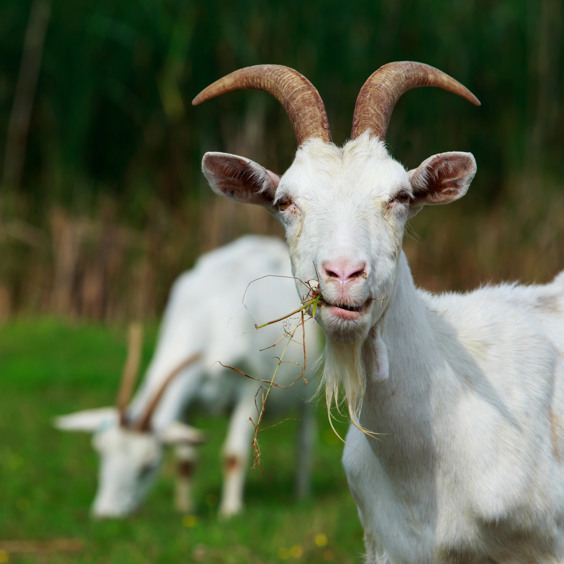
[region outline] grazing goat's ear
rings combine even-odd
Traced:
[[[202,169],[212,189],[218,194],[239,202],[262,205],[272,211],[274,198],[280,177],[276,174],[264,168],[251,160],[235,155],[213,152],[209,152],[204,155]]]
[[[417,168],[408,172],[413,191],[413,200],[411,206],[412,215],[418,212],[424,205],[443,204],[449,203],[464,196],[468,189],[477,169],[474,157],[471,153],[457,152],[448,152],[431,156],[420,164]]]
[[[117,426],[118,422],[118,413],[116,408],[112,407],[84,410],[67,415],[56,417],[53,422],[53,425],[60,430],[69,431],[93,432],[108,427]]]

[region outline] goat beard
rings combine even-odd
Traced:
[[[366,389],[366,373],[362,352],[363,346],[362,342],[345,343],[328,340],[326,346],[325,365],[320,388],[325,388],[325,393],[328,412],[331,418],[331,410],[334,404],[341,414],[341,404],[346,404],[347,410],[353,424],[359,425],[360,413]]]

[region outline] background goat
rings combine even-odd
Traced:
[[[220,362],[240,369],[256,378],[269,379],[274,375],[283,343],[274,349],[270,348],[281,336],[280,325],[255,330],[252,319],[265,322],[295,310],[299,303],[293,284],[287,250],[283,242],[275,238],[247,236],[201,257],[193,269],[179,277],[174,285],[165,311],[157,347],[141,388],[127,408],[131,378],[125,378],[118,400],[118,407],[84,411],[57,418],[56,426],[65,430],[95,431],[93,443],[101,458],[98,489],[92,511],[98,517],[120,517],[129,514],[139,505],[156,476],[161,463],[164,444],[175,444],[181,472],[177,488],[176,505],[180,511],[192,510],[189,479],[195,459],[194,445],[204,439],[201,433],[179,422],[184,410],[198,404],[210,412],[220,413],[232,410],[227,436],[223,447],[224,483],[219,512],[225,517],[241,511],[244,481],[254,429],[249,419],[256,421],[261,402],[257,397],[258,383],[221,366]],[[267,404],[268,413],[285,411],[299,406],[301,411],[296,486],[298,497],[304,497],[308,491],[313,418],[306,397],[308,390],[299,382],[287,390],[273,389]],[[295,341],[290,343],[276,377],[276,384],[287,385],[299,377],[304,360],[300,329]],[[306,335],[308,349],[312,354],[317,348],[315,327],[311,326]],[[136,363],[130,356],[128,364]]]
[[[203,171],[215,191],[238,201],[262,205],[279,218],[285,228],[295,276],[303,280],[318,278],[321,296],[315,316],[327,336],[324,379],[329,407],[343,388],[353,424],[347,434],[343,462],[365,532],[367,561],[375,563],[487,563],[564,562],[564,424],[564,274],[545,286],[512,286],[486,287],[469,294],[430,295],[416,288],[401,244],[407,220],[425,205],[448,203],[465,195],[477,169],[473,155],[454,151],[431,156],[409,172],[389,155],[384,143],[390,116],[399,97],[412,87],[437,86],[480,104],[466,88],[441,71],[420,63],[402,62],[383,66],[368,79],[357,97],[351,139],[341,149],[332,144],[324,103],[310,82],[294,70],[272,65],[245,68],[224,77],[200,93],[194,104],[238,88],[264,89],[278,98],[290,117],[299,145],[294,162],[282,177],[242,157],[211,152],[204,156]]]

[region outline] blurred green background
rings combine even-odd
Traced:
[[[467,85],[482,101],[481,109],[438,89],[420,89],[402,97],[393,115],[388,140],[392,154],[411,169],[432,153],[464,149],[475,153],[479,171],[468,197],[446,209],[428,210],[415,220],[406,245],[417,280],[431,289],[468,288],[486,279],[521,278],[528,282],[548,280],[564,263],[560,242],[563,231],[562,196],[564,113],[562,109],[563,0],[459,0],[428,2],[412,0],[303,1],[151,0],[4,0],[0,9],[0,316],[6,318],[18,312],[47,312],[103,320],[159,316],[171,281],[201,253],[245,232],[280,233],[278,226],[262,210],[233,205],[213,197],[200,172],[201,157],[207,149],[244,154],[281,173],[291,161],[296,147],[288,120],[278,102],[262,92],[236,92],[193,109],[189,101],[211,81],[239,67],[268,62],[296,67],[316,85],[326,104],[335,142],[342,144],[349,135],[355,98],[364,80],[380,65],[393,60],[418,60],[437,66]]]
[[[313,454],[312,497],[297,504],[293,495],[297,419],[291,414],[283,422],[267,418],[259,435],[262,472],[256,468],[248,471],[245,499],[246,512],[227,521],[218,519],[218,503],[221,491],[221,448],[227,429],[227,419],[200,415],[191,420],[211,439],[199,451],[200,460],[194,478],[195,513],[186,516],[173,510],[175,459],[169,451],[159,478],[142,508],[126,520],[93,520],[89,513],[97,485],[97,456],[91,445],[91,433],[60,432],[50,425],[56,415],[111,404],[115,399],[120,367],[126,355],[126,335],[122,327],[38,318],[14,320],[0,327],[0,564],[165,564],[188,563],[219,564],[267,564],[358,563],[363,549],[362,531],[340,462],[343,445],[329,427],[323,405],[319,405],[319,434]],[[156,331],[151,327],[143,353],[143,369],[147,366],[153,349]],[[341,435],[347,430],[343,418],[336,426]]]

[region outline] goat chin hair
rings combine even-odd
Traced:
[[[362,342],[344,343],[327,341],[325,356],[325,364],[322,378],[320,384],[320,392],[324,387],[328,412],[331,420],[331,411],[334,405],[341,414],[341,404],[346,404],[347,410],[353,424],[363,430],[359,425],[360,411],[366,390],[366,375],[362,355]]]

